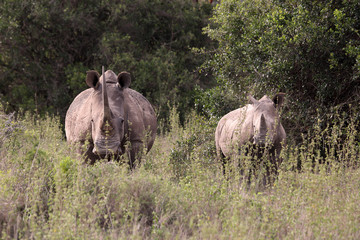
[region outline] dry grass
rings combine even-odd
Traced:
[[[127,165],[104,161],[91,166],[83,164],[65,142],[58,119],[53,117],[42,118],[26,115],[17,121],[4,115],[0,120],[2,145],[0,151],[0,225],[1,239],[40,239],[360,239],[360,172],[358,168],[359,152],[358,133],[353,122],[340,125],[341,121],[323,130],[314,126],[313,136],[304,137],[304,141],[296,145],[290,143],[283,153],[284,160],[275,183],[260,190],[255,182],[248,186],[241,180],[243,176],[234,168],[231,178],[224,178],[220,163],[216,161],[213,140],[214,124],[195,115],[191,116],[185,127],[180,127],[175,110],[171,119],[171,130],[159,135],[150,153],[143,157],[141,166],[130,173]]]

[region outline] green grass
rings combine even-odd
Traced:
[[[216,122],[212,122],[192,114],[183,128],[179,124],[175,109],[170,120],[171,131],[159,133],[152,149],[142,160],[141,166],[130,172],[127,165],[114,162],[101,161],[92,166],[86,165],[65,141],[58,118],[48,116],[42,118],[26,114],[16,121],[1,113],[0,120],[0,238],[5,239],[17,238],[22,239],[360,239],[360,189],[359,146],[356,122],[339,120],[326,127],[314,126],[314,130],[299,143],[289,142],[283,153],[283,161],[276,181],[271,186],[261,187],[256,179],[248,186],[235,167],[227,177],[222,174],[222,167],[216,158],[213,136]]]

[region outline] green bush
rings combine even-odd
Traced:
[[[169,158],[169,162],[172,167],[174,175],[176,179],[180,179],[187,176],[189,171],[192,171],[194,168],[194,161],[201,165],[197,166],[198,167],[203,167],[202,165],[207,166],[215,164],[214,159],[215,151],[214,136],[214,132],[213,130],[216,122],[207,120],[203,117],[198,116],[194,112],[188,116],[188,119],[183,128],[180,128],[180,132],[177,136],[176,140],[170,154]]]
[[[288,102],[287,110],[293,119],[283,121],[287,129],[293,128],[295,132],[301,132],[313,125],[317,115],[316,109],[320,110],[322,114],[326,115],[331,107],[344,105],[358,102],[360,41],[359,42],[360,10],[359,2],[355,0],[347,1],[317,1],[301,0],[295,2],[291,0],[280,1],[276,0],[248,0],[242,1],[226,0],[217,6],[212,19],[212,23],[204,30],[210,37],[218,42],[219,46],[208,62],[205,68],[212,68],[214,75],[222,87],[227,90],[222,93],[229,93],[243,105],[247,93],[252,93],[261,98],[265,94],[272,95],[279,91],[287,93]],[[217,112],[222,115],[221,106]],[[224,99],[229,98],[222,94]]]
[[[94,1],[57,2],[41,0],[21,1],[6,0],[0,6],[0,52],[0,90],[1,102],[8,105],[9,112],[21,109],[60,114],[62,120],[71,102],[78,93],[87,88],[85,81],[86,70],[100,70],[102,66],[115,72],[128,71],[133,76],[132,87],[142,93],[154,106],[160,118],[167,119],[169,113],[168,102],[179,105],[182,120],[193,104],[192,92],[196,85],[207,83],[209,79],[201,78],[195,69],[205,61],[204,57],[193,52],[191,48],[200,48],[212,45],[210,40],[201,30],[206,25],[213,7],[207,3],[195,3],[191,0],[155,1],[130,0],[114,1],[110,0]]]

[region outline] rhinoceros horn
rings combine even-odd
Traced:
[[[102,66],[102,69],[103,83],[102,82],[103,87],[102,92],[103,104],[104,124],[106,121],[111,122],[109,121],[111,118],[111,111],[109,105],[108,97],[107,95],[106,78],[105,80],[104,66]]]
[[[261,114],[260,125],[260,133],[262,133],[262,134],[266,133],[267,129],[266,122],[264,115],[265,114]]]

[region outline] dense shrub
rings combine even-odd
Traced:
[[[247,0],[243,1],[225,0],[218,5],[212,18],[212,23],[204,31],[219,44],[205,68],[211,68],[225,94],[223,99],[228,99],[229,93],[243,105],[247,93],[252,93],[259,97],[265,94],[273,95],[278,91],[286,92],[288,100],[287,110],[292,118],[284,123],[287,129],[292,128],[296,132],[305,132],[307,128],[314,124],[317,116],[317,109],[325,116],[331,107],[359,102],[359,76],[360,42],[359,37],[360,15],[360,6],[359,1],[316,1],[302,0],[298,1],[258,0]],[[215,114],[222,114],[222,105],[217,107],[218,111],[212,109],[213,105],[205,106],[205,111]],[[214,97],[219,99],[217,90]]]
[[[194,53],[191,49],[211,45],[211,41],[202,31],[211,13],[212,5],[205,3],[195,3],[191,0],[157,1],[128,0],[116,1],[111,0],[99,1],[67,1],[63,2],[39,0],[24,1],[20,0],[12,1],[6,0],[0,6],[0,74],[0,102],[8,104],[7,112],[19,109],[36,110],[41,113],[59,113],[62,120],[70,103],[78,93],[86,88],[85,79],[86,71],[94,69],[100,71],[102,65],[115,72],[128,71],[133,75],[132,87],[142,93],[156,108],[160,118],[168,118],[168,102],[179,105],[182,117],[194,103],[192,92],[196,85],[210,80],[201,78],[195,69],[204,62],[204,57]]]

